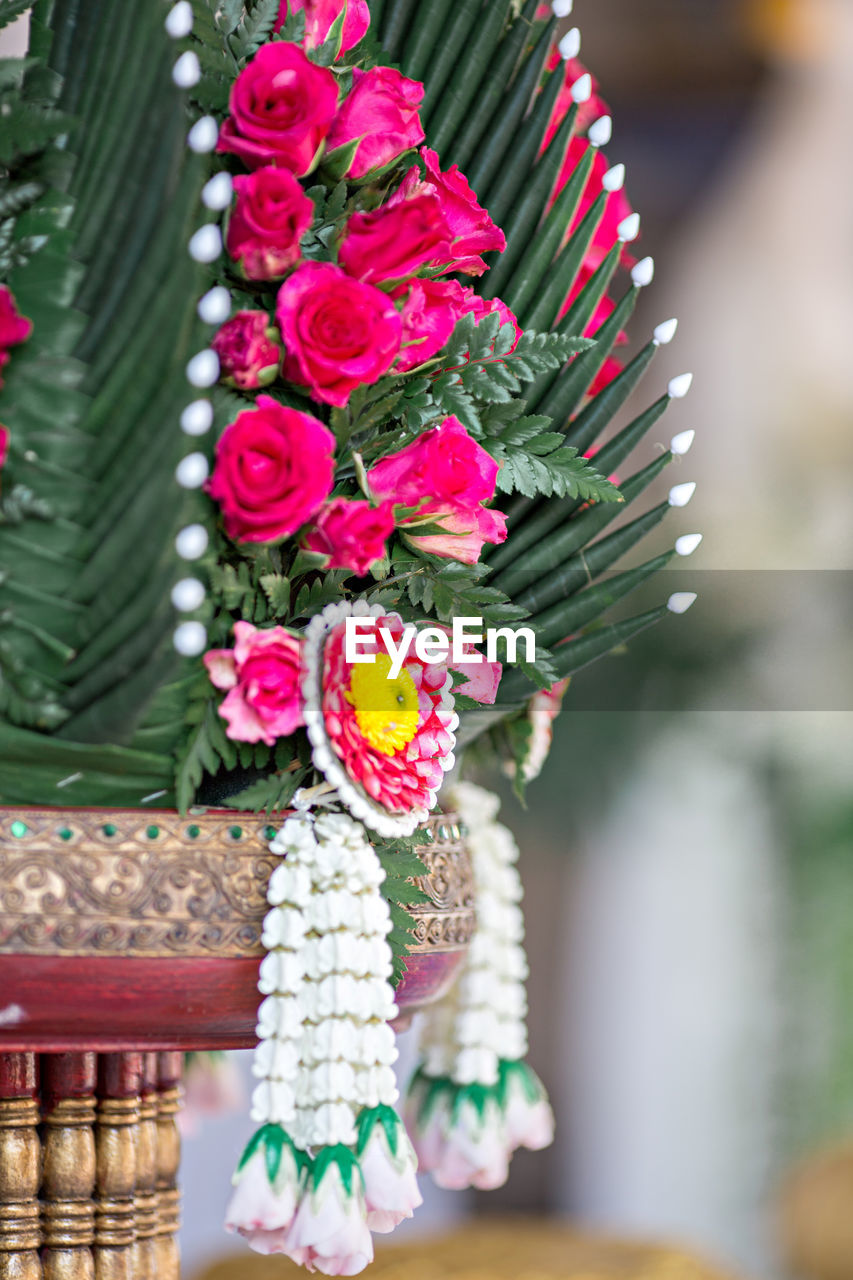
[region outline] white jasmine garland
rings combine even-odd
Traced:
[[[285,1252],[296,1262],[335,1274],[341,1258],[352,1275],[372,1259],[371,1230],[389,1231],[421,1202],[415,1181],[417,1158],[393,1106],[399,1096],[392,1066],[398,1054],[390,1021],[398,1014],[390,981],[393,965],[387,935],[391,927],[389,908],[380,892],[385,873],[361,823],[340,812],[309,813],[297,795],[297,814],[287,819],[269,847],[286,858],[271,874],[262,939],[268,951],[259,968],[258,989],[264,998],[259,1008],[253,1073],[258,1080],[252,1099],[252,1118],[262,1125],[241,1159],[226,1220],[229,1229],[240,1231],[259,1252]]]
[[[477,927],[462,972],[449,999],[425,1017],[421,1035],[422,1063],[409,1089],[406,1112],[421,1168],[431,1172],[438,1185],[447,1188],[492,1188],[505,1182],[511,1153],[519,1146],[537,1148],[547,1145],[553,1138],[553,1118],[543,1086],[523,1060],[527,1051],[525,979],[528,971],[523,945],[522,887],[517,868],[518,849],[511,832],[496,821],[499,798],[471,783],[457,783],[448,798],[467,828],[476,889]]]

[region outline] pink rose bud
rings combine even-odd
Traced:
[[[361,576],[367,573],[373,564],[383,559],[387,540],[393,532],[395,525],[392,503],[388,502],[375,507],[366,501],[337,498],[327,503],[320,511],[302,543],[304,549],[328,556],[327,569],[349,569]]]
[[[297,180],[287,170],[265,165],[249,175],[235,177],[236,204],[228,225],[226,246],[231,257],[238,261],[245,277],[255,280],[268,280],[284,276],[300,258],[300,241],[311,225],[315,208]]]
[[[485,542],[498,544],[506,539],[506,520],[503,513],[482,506],[494,496],[499,465],[468,433],[455,416],[448,416],[440,426],[424,433],[404,449],[383,459],[366,473],[371,496],[419,509],[400,524],[412,543],[428,553],[469,563],[476,563]],[[439,527],[445,532],[418,535],[417,526],[428,522]]]
[[[219,357],[222,380],[240,389],[254,390],[273,381],[277,374],[282,354],[280,344],[268,335],[272,332],[270,319],[265,311],[240,311],[220,328],[211,341],[211,346]]]
[[[9,348],[24,342],[29,338],[33,327],[32,322],[18,312],[14,296],[7,286],[0,284],[0,372],[10,359]],[[4,384],[0,377],[0,387]]]
[[[285,281],[278,294],[276,316],[286,347],[285,374],[291,381],[309,388],[313,399],[343,408],[357,387],[374,383],[388,371],[399,352],[402,330],[401,318],[391,299],[373,286],[353,279],[335,264],[310,262],[304,264]]]
[[[219,708],[219,713],[228,723],[227,736],[235,741],[264,743],[272,747],[278,738],[289,736],[303,723],[300,683],[300,640],[282,627],[261,630],[244,621],[234,623],[235,646],[233,650],[209,650],[203,659],[213,686],[229,691]]]
[[[215,467],[207,487],[210,496],[221,505],[226,534],[236,541],[273,542],[291,535],[315,514],[331,491],[334,472],[334,437],[325,425],[310,415],[282,405],[267,395],[260,395],[254,408],[243,411],[225,430],[217,443]]]
[[[357,45],[366,33],[370,24],[370,13],[366,0],[289,0],[289,10],[291,14],[305,12],[305,31],[304,44],[306,48],[315,48],[323,44],[329,36],[330,30],[346,4],[346,14],[343,25],[341,52],[345,52]],[[280,14],[273,31],[278,32],[283,25],[288,13],[288,0],[281,0]]]
[[[347,172],[349,178],[358,179],[380,170],[423,141],[424,133],[418,112],[424,91],[423,84],[406,78],[393,68],[379,66],[364,72],[356,67],[353,73],[353,88],[343,103],[331,129],[327,142],[327,152],[331,153],[360,139]]]
[[[438,199],[433,195],[425,194],[391,205],[386,205],[370,213],[353,213],[349,219],[338,254],[339,263],[352,277],[369,282],[396,281],[413,276],[419,269],[445,261],[450,251],[451,232],[443,217]]]
[[[230,114],[221,128],[217,151],[237,154],[250,170],[271,163],[298,176],[306,175],[314,167],[336,114],[338,97],[337,79],[332,71],[311,62],[299,46],[284,41],[263,44],[251,61],[239,74],[232,88],[229,106]]]
[[[465,308],[465,292],[459,282],[426,279],[415,280],[398,288],[392,295],[396,299],[405,298],[401,314],[403,330],[401,353],[396,366],[398,372],[405,373],[431,359],[446,345]]]
[[[424,146],[420,153],[426,168],[426,180],[418,185],[423,189],[434,192],[438,196],[445,220],[449,226],[453,237],[452,258],[445,269],[472,275],[481,275],[486,269],[486,264],[480,255],[489,251],[502,251],[506,246],[505,236],[478,201],[467,180],[455,164],[442,174],[436,152]],[[411,170],[403,184],[413,187],[416,180],[417,170]]]

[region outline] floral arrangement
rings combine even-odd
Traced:
[[[7,69],[0,92],[21,105],[0,162],[0,369],[9,368],[0,451],[13,483],[0,497],[0,592],[11,627],[0,648],[0,801],[175,805],[185,812],[213,805],[269,813],[280,862],[269,881],[252,1115],[259,1127],[241,1159],[226,1220],[259,1251],[279,1251],[324,1274],[357,1274],[372,1258],[372,1233],[389,1231],[418,1205],[417,1167],[445,1186],[498,1186],[514,1149],[548,1144],[553,1123],[544,1088],[526,1062],[523,927],[516,847],[489,793],[459,777],[462,752],[475,741],[523,788],[542,768],[570,676],[695,598],[687,592],[613,622],[601,615],[699,542],[692,534],[638,566],[606,573],[694,491],[683,481],[652,509],[608,528],[693,441],[687,429],[626,480],[616,474],[691,379],[676,377],[651,407],[616,430],[610,425],[677,324],[667,320],[627,363],[619,353],[638,294],[653,281],[654,262],[632,256],[640,225],[624,194],[624,167],[604,159],[612,122],[579,53],[577,28],[554,41],[572,3],[390,0],[184,0],[136,21],[144,57],[109,108],[136,129],[139,100],[159,103],[144,131],[161,184],[136,208],[102,175],[80,68],[67,59],[69,17],[36,7],[28,66]],[[452,994],[423,1020],[423,1060],[398,1117],[393,989],[406,965],[406,904],[416,900],[422,823],[438,803],[454,804],[468,828],[477,886],[478,932]],[[161,272],[156,298],[139,273],[126,288],[122,251]],[[145,338],[152,356],[138,368],[125,354]],[[109,48],[111,18],[90,46]],[[64,400],[44,394],[45,366]]]

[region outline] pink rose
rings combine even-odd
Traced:
[[[229,222],[226,243],[229,254],[239,262],[244,275],[252,280],[268,280],[283,276],[300,258],[300,240],[313,221],[314,207],[298,181],[287,170],[265,165],[249,175],[235,177],[236,205]]]
[[[32,332],[32,322],[18,312],[14,296],[6,285],[0,285],[0,372],[10,359],[9,348],[27,340]],[[0,387],[4,383],[0,377]]]
[[[375,508],[368,501],[350,500],[340,497],[329,501],[319,512],[312,527],[304,538],[302,544],[306,550],[319,553],[329,557],[327,569],[349,569],[361,576],[367,573],[372,565],[384,557],[386,542],[393,532],[395,525],[393,506],[389,501]]]
[[[0,423],[0,470],[2,470],[8,455],[9,435],[8,429]]]
[[[507,537],[506,518],[502,512],[488,508],[478,507],[433,515],[431,522],[439,525],[444,532],[440,534],[417,535],[415,531],[406,531],[410,543],[423,552],[444,558],[454,559],[466,564],[477,564],[484,544],[501,544]]]
[[[356,68],[353,73],[353,88],[343,103],[330,132],[327,143],[329,152],[360,139],[347,175],[356,180],[384,167],[424,140],[424,133],[418,113],[424,91],[423,84],[406,78],[393,68],[380,66],[364,71]]]
[[[338,87],[334,73],[311,62],[299,46],[284,41],[263,44],[251,61],[239,74],[232,88],[229,107],[230,115],[221,128],[217,151],[236,153],[251,170],[267,164],[274,164],[299,176],[307,174],[314,166],[337,111]]]
[[[467,296],[463,309],[463,314],[472,313],[476,318],[478,325],[485,316],[496,313],[500,319],[501,328],[506,323],[512,324],[515,332],[515,338],[508,354],[515,351],[523,332],[518,323],[516,316],[504,302],[498,298],[487,300],[476,294],[470,286],[466,291]]]
[[[234,650],[209,650],[203,658],[211,683],[217,688],[229,691],[219,708],[219,713],[228,723],[227,736],[236,741],[274,745],[277,739],[292,734],[303,722],[300,688],[300,640],[280,626],[262,630],[245,621],[234,623]]]
[[[391,500],[400,506],[417,507],[416,513],[403,520],[401,525],[412,543],[431,554],[476,564],[484,542],[499,543],[506,538],[506,520],[502,513],[481,506],[494,496],[499,465],[468,433],[459,420],[450,415],[440,426],[426,432],[399,452],[383,459],[368,471],[366,478],[373,498]],[[444,533],[417,535],[418,524],[437,524]]]
[[[449,669],[465,677],[464,682],[454,686],[454,695],[461,694],[481,703],[490,705],[494,704],[502,675],[502,664],[498,662],[490,663],[472,641],[463,646],[463,661],[453,662],[449,658],[447,664]],[[439,629],[444,631],[452,639],[452,628],[440,626]]]
[[[379,461],[367,473],[371,495],[407,506],[416,506],[424,499],[451,509],[471,508],[494,497],[499,464],[469,434],[456,417],[448,416],[439,427],[428,430],[400,451]]]
[[[402,350],[396,366],[398,372],[404,373],[431,359],[445,346],[465,308],[465,292],[458,282],[415,278],[408,286],[402,285],[391,295],[396,299],[405,298],[402,310]]]
[[[215,465],[207,490],[222,507],[225,530],[229,537],[237,541],[270,542],[289,536],[314,515],[333,487],[335,437],[322,423],[310,415],[283,406],[267,395],[258,396],[255,408],[243,411],[224,431],[217,444]]]
[[[414,275],[420,268],[446,261],[450,248],[451,232],[443,216],[437,196],[425,194],[391,205],[385,205],[372,212],[352,214],[348,221],[338,255],[339,264],[353,277],[369,282],[400,280]]]
[[[404,181],[403,189],[410,191],[415,189],[435,192],[440,200],[443,214],[452,231],[452,260],[445,269],[472,275],[481,275],[486,269],[486,264],[480,255],[491,250],[503,251],[506,246],[505,236],[478,201],[467,180],[456,164],[442,174],[436,152],[424,146],[420,153],[426,167],[426,179],[421,183],[418,169],[411,170]]]
[[[290,0],[289,7],[291,15],[304,10],[306,22],[304,43],[307,48],[315,48],[323,44],[346,2],[346,14],[343,25],[341,52],[345,52],[356,45],[364,36],[370,24],[370,13],[366,0]],[[273,31],[278,32],[283,25],[288,13],[288,0],[281,0],[280,14]]]
[[[310,262],[303,265],[283,284],[278,295],[276,314],[286,347],[285,374],[292,382],[309,387],[314,399],[340,407],[346,405],[352,392],[359,386],[375,383],[391,366],[399,351],[402,329],[400,315],[387,295],[372,286],[353,279],[335,264]]]
[[[277,374],[282,354],[280,345],[270,336],[271,322],[266,311],[240,311],[220,328],[211,341],[211,346],[219,356],[221,375],[224,381],[242,389],[252,390],[272,382]]]

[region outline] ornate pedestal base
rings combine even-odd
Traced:
[[[278,861],[267,848],[272,829],[264,816],[218,812],[186,817],[167,811],[0,808],[0,1280],[178,1280],[179,1140],[176,1125],[184,1050],[252,1047],[255,1042],[258,970],[268,877]],[[427,823],[429,840],[420,853],[429,873],[417,882],[428,898],[414,907],[407,972],[396,993],[403,1020],[447,990],[463,960],[474,928],[473,881],[469,856],[454,817],[437,814]]]
[[[178,1052],[130,1052],[103,1054],[77,1052],[52,1054],[0,1053],[0,1280],[178,1280],[179,1193],[176,1184],[180,1155],[180,1142],[175,1119],[179,1106],[183,1055]]]

